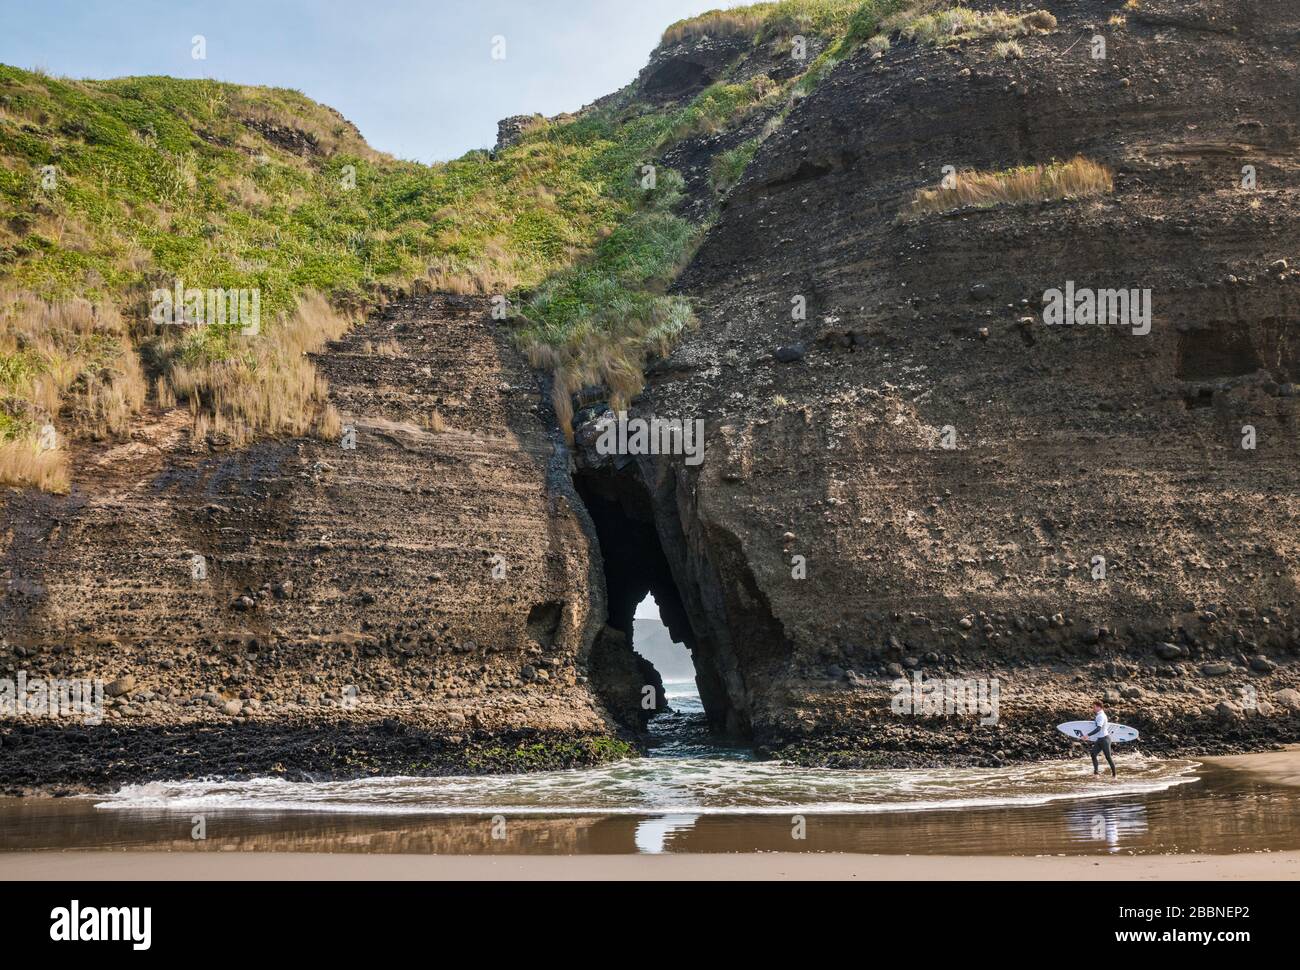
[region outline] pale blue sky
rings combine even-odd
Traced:
[[[632,80],[670,22],[714,8],[739,5],[733,0],[281,0],[0,0],[0,62],[76,78],[162,74],[295,88],[335,108],[358,125],[372,146],[397,156],[429,163],[494,143],[497,119],[516,114],[570,112]],[[506,39],[506,60],[492,60],[492,41],[498,34]],[[206,38],[206,60],[193,59],[191,37]]]

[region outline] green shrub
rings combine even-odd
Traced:
[[[712,185],[717,195],[723,195],[730,191],[740,180],[762,141],[756,137],[714,158],[712,165],[711,176]]]

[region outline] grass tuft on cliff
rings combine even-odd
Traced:
[[[0,484],[35,487],[46,491],[67,492],[69,484],[67,456],[56,422],[86,437],[98,439],[120,435],[144,402],[147,388],[143,371],[129,339],[126,325],[115,306],[74,299],[52,304],[29,293],[0,292]]]
[[[197,439],[203,441],[212,433],[238,446],[266,435],[316,436],[335,440],[342,431],[342,421],[328,401],[328,388],[308,356],[320,351],[327,342],[339,339],[351,325],[351,319],[337,312],[321,295],[306,294],[291,314],[278,321],[272,339],[244,335],[234,330],[223,331],[227,347],[216,355],[190,338],[194,335],[205,336],[213,330],[191,330],[185,335],[152,344],[147,351],[156,356],[164,381],[159,388],[159,403],[168,407],[180,404],[188,405]]]
[[[1020,167],[998,172],[960,171],[951,176],[948,184],[934,189],[920,189],[899,216],[903,219],[914,219],[929,213],[944,213],[969,206],[988,207],[1054,200],[1096,197],[1114,191],[1113,174],[1104,166],[1079,155],[1071,161]]]
[[[715,10],[676,22],[667,28],[661,41],[666,46],[709,38],[729,38],[742,37],[759,42],[782,36],[788,37],[797,34],[837,37],[845,34],[853,18],[862,7],[875,5],[863,0],[781,0],[725,10]]]
[[[910,7],[885,19],[881,28],[886,34],[897,33],[905,39],[933,45],[960,43],[984,39],[1006,40],[1052,30],[1057,26],[1056,18],[1049,11],[1039,10],[1020,15],[1002,10],[979,11],[959,5],[954,6],[931,0]]]

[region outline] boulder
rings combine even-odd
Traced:
[[[1282,690],[1274,692],[1271,696],[1274,703],[1283,708],[1290,711],[1300,711],[1300,692],[1294,688],[1287,688]]]
[[[109,697],[119,697],[127,694],[136,688],[136,680],[134,676],[128,674],[114,680],[104,687],[104,694]]]

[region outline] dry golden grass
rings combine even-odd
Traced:
[[[390,339],[379,343],[374,343],[368,340],[364,341],[362,345],[363,352],[367,355],[390,357],[402,357],[402,349],[400,344],[395,340]]]
[[[141,273],[153,265],[152,254],[132,242],[126,248],[122,256],[117,263],[119,269],[130,272]]]
[[[341,438],[343,431],[343,422],[341,416],[333,404],[327,403],[323,409],[316,426],[316,435],[323,440],[337,440]]]
[[[154,381],[154,397],[158,407],[164,410],[169,410],[177,406],[178,402],[169,382],[164,377]]]
[[[421,419],[421,425],[427,430],[434,433],[444,433],[447,429],[447,424],[439,411],[435,409]]]
[[[494,239],[488,242],[478,256],[467,262],[446,256],[427,267],[425,277],[416,283],[426,282],[433,292],[461,295],[486,295],[510,292],[523,284],[527,274],[527,268],[518,255],[512,255],[509,245]],[[448,232],[440,236],[439,244],[452,249],[460,238],[457,233]]]
[[[919,190],[913,200],[900,214],[903,219],[917,218],[925,214],[950,211],[968,206],[988,207],[1058,199],[1095,197],[1113,191],[1113,175],[1106,167],[1081,156],[1068,162],[1022,167],[1000,172],[983,172],[968,170],[956,173],[952,186]]]
[[[182,359],[172,361],[165,376],[175,400],[186,403],[194,418],[194,440],[202,440],[210,432],[224,436],[237,445],[247,444],[260,435],[317,435],[324,438],[337,437],[338,417],[328,406],[328,387],[308,356],[322,349],[327,342],[341,338],[352,322],[335,311],[324,297],[314,293],[302,299],[293,315],[278,321],[265,335],[236,338],[236,352],[224,359],[187,363]]]
[[[233,203],[247,209],[262,209],[268,206],[274,200],[250,178],[245,176],[222,186],[228,199]]]
[[[67,455],[65,450],[42,448],[40,436],[45,425],[62,426],[77,436],[99,439],[124,435],[148,397],[149,383],[126,326],[115,307],[76,300],[53,304],[23,293],[0,293],[0,482],[63,492],[69,487]],[[303,297],[295,312],[259,336],[235,336],[229,353],[219,359],[185,359],[183,335],[166,334],[155,349],[163,374],[154,384],[155,401],[163,410],[184,404],[193,416],[195,441],[216,433],[242,445],[263,434],[314,434],[335,439],[341,432],[341,419],[327,400],[328,390],[309,356],[343,335],[352,322],[335,311],[321,295]],[[379,346],[377,353],[401,352],[391,340]]]
[[[572,394],[582,387],[604,385],[609,391],[610,405],[616,410],[626,409],[631,401],[645,386],[643,367],[648,352],[655,350],[662,352],[667,348],[648,346],[643,338],[633,335],[616,336],[608,333],[588,330],[562,345],[534,344],[526,349],[532,367],[551,371],[553,375],[552,402],[558,422],[569,441],[573,441],[573,419]]]
[[[44,426],[63,427],[68,433],[98,439],[122,435],[145,402],[148,385],[126,326],[116,308],[79,299],[54,304],[22,291],[0,292],[0,430],[0,441],[5,442],[4,470],[0,470],[0,482],[66,491],[67,480],[66,453],[41,449],[39,433]]]
[[[467,273],[449,270],[431,270],[427,277],[432,292],[445,293],[455,295],[482,295],[487,292],[474,277]]]
[[[69,491],[70,483],[66,454],[62,449],[43,450],[37,441],[25,439],[0,443],[0,484],[24,487],[34,487],[46,492],[65,494]]]
[[[141,410],[146,398],[147,382],[137,356],[133,351],[127,351],[118,359],[116,369],[106,372],[97,380],[87,382],[84,387],[74,393],[72,403],[79,425],[95,438],[125,435],[128,430],[131,418]]]
[[[764,22],[768,13],[767,9],[740,8],[729,10],[713,10],[690,19],[673,24],[663,34],[661,44],[666,45],[674,44],[707,36],[717,38],[755,35]]]
[[[31,235],[39,236],[52,242],[61,248],[84,254],[91,252],[96,246],[94,235],[78,219],[66,216],[50,216],[44,215],[39,217],[29,231]]]
[[[1017,14],[998,9],[981,11],[953,4],[948,0],[920,0],[903,10],[886,18],[881,24],[881,31],[887,35],[897,33],[906,39],[933,45],[944,45],[986,39],[1007,40],[1051,31],[1057,28],[1057,19],[1049,11],[1039,10]]]

